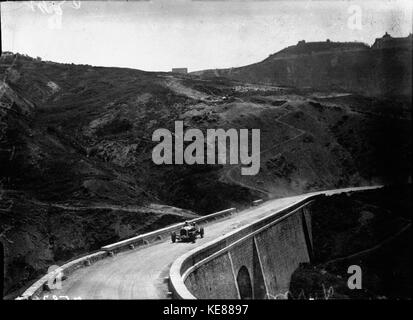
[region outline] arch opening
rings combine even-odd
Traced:
[[[240,296],[241,299],[252,299],[253,297],[253,293],[251,279],[248,270],[245,266],[242,266],[238,272],[237,279],[236,278]]]
[[[5,263],[5,252],[4,247],[2,242],[0,240],[0,300],[3,300],[4,294],[4,287]]]

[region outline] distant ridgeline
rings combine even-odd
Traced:
[[[407,37],[400,37],[396,38],[392,37],[386,32],[384,36],[381,38],[376,38],[376,39],[372,47],[374,49],[398,48],[407,48],[411,50],[412,48],[412,36],[411,32]]]
[[[333,52],[338,53],[348,51],[352,51],[369,50],[370,48],[368,45],[360,42],[331,42],[328,38],[327,41],[319,42],[307,42],[304,40],[299,41],[296,45],[288,47],[276,53],[271,55],[268,59],[273,58],[291,58],[295,56],[312,54],[329,53]]]
[[[206,77],[224,76],[236,80],[302,88],[307,88],[344,91],[372,95],[411,95],[411,83],[412,33],[406,37],[394,38],[387,33],[381,38],[377,38],[372,46],[359,42],[333,42],[329,40],[321,42],[311,42],[299,41],[297,45],[291,46],[271,55],[261,62],[238,68],[207,70],[192,73]]]
[[[331,42],[330,39],[320,42],[305,42],[305,40],[299,41],[297,45],[291,46],[269,56],[278,58],[283,57],[288,57],[290,58],[295,55],[327,53],[338,53],[356,51],[368,51],[371,49],[385,49],[400,48],[411,49],[412,43],[412,34],[410,34],[406,37],[395,38],[390,36],[386,31],[384,36],[376,39],[374,43],[371,47],[364,43],[358,42]]]

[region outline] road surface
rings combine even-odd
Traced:
[[[169,240],[157,242],[150,245],[123,252],[111,257],[99,261],[88,267],[79,269],[62,282],[62,289],[44,293],[48,295],[66,296],[70,299],[163,299],[168,298],[168,284],[166,279],[168,275],[170,264],[180,256],[197,246],[212,241],[218,237],[302,200],[315,193],[279,199],[271,200],[257,207],[242,211],[226,218],[209,223],[205,225],[205,238],[197,239],[196,243],[173,243]],[[352,188],[327,191],[328,194],[354,190],[367,189],[367,188]]]

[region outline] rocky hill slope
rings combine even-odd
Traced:
[[[412,80],[412,47],[379,49],[373,49],[361,46],[356,47],[350,43],[345,46],[336,46],[341,43],[325,43],[322,47],[308,43],[290,47],[272,55],[259,63],[237,68],[209,70],[194,72],[194,74],[206,77],[221,76],[237,80],[251,82],[257,82],[275,85],[290,86],[323,90],[331,90],[349,92],[372,96],[378,96],[411,95]],[[331,44],[327,48],[325,44]]]
[[[395,186],[343,195],[336,195],[324,198],[315,203],[314,213],[312,217],[313,253],[311,264],[303,264],[294,272],[290,286],[291,296],[296,299],[359,299],[410,299],[412,287],[411,280],[411,230],[412,208],[412,185],[407,186]],[[350,290],[346,282],[349,278],[348,267],[354,265],[359,266],[362,274],[362,287],[358,290]]]
[[[272,86],[222,78],[203,79],[197,76],[145,72],[137,70],[44,62],[21,55],[10,55],[1,58],[0,119],[0,238],[6,249],[6,294],[21,288],[46,271],[48,266],[97,249],[102,245],[175,222],[234,206],[242,207],[259,197],[280,197],[314,190],[356,185],[407,181],[410,177],[411,137],[410,100],[403,98],[381,98]],[[259,128],[261,132],[261,171],[255,176],[241,176],[239,165],[155,165],[152,160],[152,132],[160,127],[174,131],[174,120],[183,120],[186,128],[198,128],[205,132],[207,128]]]

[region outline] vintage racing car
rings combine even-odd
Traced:
[[[171,235],[171,239],[174,244],[176,241],[187,242],[195,242],[196,238],[199,235],[202,239],[204,236],[204,229],[203,227],[199,227],[196,223],[193,223],[185,222],[184,226],[178,231],[180,232],[172,232]]]

